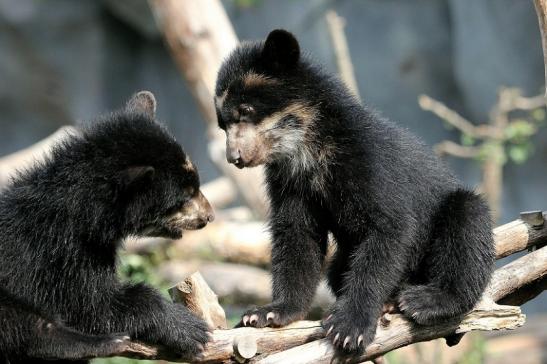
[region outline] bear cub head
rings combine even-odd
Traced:
[[[176,239],[181,237],[184,230],[200,229],[215,218],[211,206],[200,190],[199,176],[195,166],[172,135],[155,120],[156,101],[152,93],[143,90],[133,96],[124,108],[82,128],[81,135],[74,136],[73,144],[69,142],[54,152],[71,167],[69,179],[74,180],[75,189],[79,189],[80,196],[89,196],[88,209],[103,218],[110,216],[114,220],[109,223],[117,226],[119,238],[127,235],[162,237]]]
[[[313,139],[315,131],[314,121],[319,117],[315,93],[312,66],[300,54],[300,48],[297,40],[292,34],[284,30],[275,30],[270,33],[265,41],[244,43],[231,53],[222,65],[218,75],[215,94],[215,105],[219,127],[226,132],[226,160],[239,168],[256,166],[295,157],[305,161],[311,156],[307,147]]]

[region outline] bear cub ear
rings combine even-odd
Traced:
[[[125,191],[129,190],[133,190],[145,185],[149,183],[154,179],[155,171],[154,167],[150,166],[132,166],[134,167],[129,167],[121,171],[117,174],[117,180],[118,188]]]
[[[145,114],[151,118],[155,118],[156,112],[156,107],[157,103],[155,97],[152,92],[148,91],[140,91],[131,97],[131,99],[127,102],[126,106],[126,110],[130,112],[139,112]]]
[[[285,69],[296,65],[300,57],[300,48],[297,40],[292,33],[282,29],[277,29],[270,32],[264,44],[262,55],[265,61],[270,63],[278,68]]]

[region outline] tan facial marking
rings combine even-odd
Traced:
[[[184,204],[181,210],[175,213],[169,217],[169,221],[173,224],[181,227],[186,230],[198,229],[204,226],[208,222],[213,221],[214,215],[212,207],[201,191],[198,190],[191,199]]]
[[[226,146],[228,150],[238,150],[243,160],[244,160],[248,167],[256,166],[265,162],[266,153],[268,148],[264,144],[264,139],[259,134],[259,129],[254,124],[246,123],[238,123],[230,125],[227,131]]]
[[[293,115],[301,121],[305,125],[309,124],[317,117],[318,113],[317,109],[315,107],[299,102],[295,102],[284,109],[269,116],[263,119],[259,126],[262,129],[268,129],[272,127],[284,118],[290,115]]]
[[[290,105],[284,109],[265,118],[261,122],[256,125],[249,123],[237,123],[230,125],[226,132],[227,133],[226,146],[229,155],[239,155],[247,167],[251,167],[262,164],[267,162],[272,153],[276,152],[293,154],[296,156],[305,147],[306,137],[310,132],[308,127],[317,116],[318,112],[316,108],[303,103],[298,102]],[[300,127],[290,130],[277,127],[280,121],[284,118],[291,115],[298,119],[301,124]],[[301,157],[305,160],[305,164],[310,163],[312,159],[307,153]]]
[[[256,73],[251,71],[250,71],[244,75],[243,80],[243,84],[245,88],[254,87],[268,85],[274,85],[279,83],[278,81],[274,79],[261,74]]]

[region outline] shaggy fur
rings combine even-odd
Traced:
[[[301,55],[297,40],[285,30],[271,31],[266,41],[243,44],[225,61],[219,73],[216,91],[216,103],[219,126],[227,132],[227,160],[240,168],[265,164],[271,208],[273,303],[247,311],[240,324],[259,327],[285,325],[306,315],[321,276],[326,250],[328,233],[332,233],[338,249],[328,270],[328,281],[337,299],[323,325],[340,353],[358,353],[373,340],[382,305],[391,299],[397,300],[400,309],[408,318],[425,325],[460,316],[470,310],[479,299],[489,280],[493,268],[494,250],[489,211],[482,198],[463,187],[447,169],[418,138],[360,104],[341,82]]]
[[[141,92],[132,99],[126,108],[85,127],[56,146],[46,160],[19,174],[0,196],[0,320],[2,327],[0,334],[0,362],[19,363],[37,362],[50,358],[68,359],[99,356],[124,343],[124,335],[152,344],[162,344],[189,360],[199,353],[208,339],[207,325],[182,306],[169,302],[157,291],[143,284],[119,283],[116,272],[117,252],[125,237],[143,235],[179,238],[184,229],[200,228],[213,218],[212,209],[199,191],[199,179],[195,169],[173,137],[154,120],[155,101],[151,93]]]

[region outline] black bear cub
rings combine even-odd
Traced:
[[[0,195],[0,321],[2,325],[0,336],[0,362],[18,363],[39,362],[48,359],[72,359],[100,356],[127,343],[126,335],[133,339],[164,346],[190,361],[201,353],[209,337],[207,325],[182,305],[171,303],[156,290],[144,284],[119,283],[116,272],[117,252],[127,236],[155,236],[181,238],[184,229],[200,229],[213,219],[212,209],[199,189],[199,179],[196,169],[175,139],[155,120],[155,99],[151,93],[144,91],[135,95],[124,108],[80,129],[55,146],[46,160],[19,174]]]
[[[259,327],[285,325],[305,316],[319,281],[327,248],[327,237],[331,232],[336,244],[336,252],[328,270],[328,282],[338,299],[322,324],[339,353],[358,354],[372,341],[383,304],[395,299],[399,308],[408,318],[425,325],[460,316],[470,310],[479,299],[489,280],[493,267],[494,249],[489,210],[483,199],[462,185],[418,138],[360,104],[338,78],[325,73],[320,67],[301,55],[298,42],[292,34],[283,30],[273,30],[265,41],[242,44],[226,59],[218,74],[215,101],[219,126],[227,133],[226,158],[239,168],[265,165],[266,180],[271,206],[273,303],[246,312],[240,324]]]

